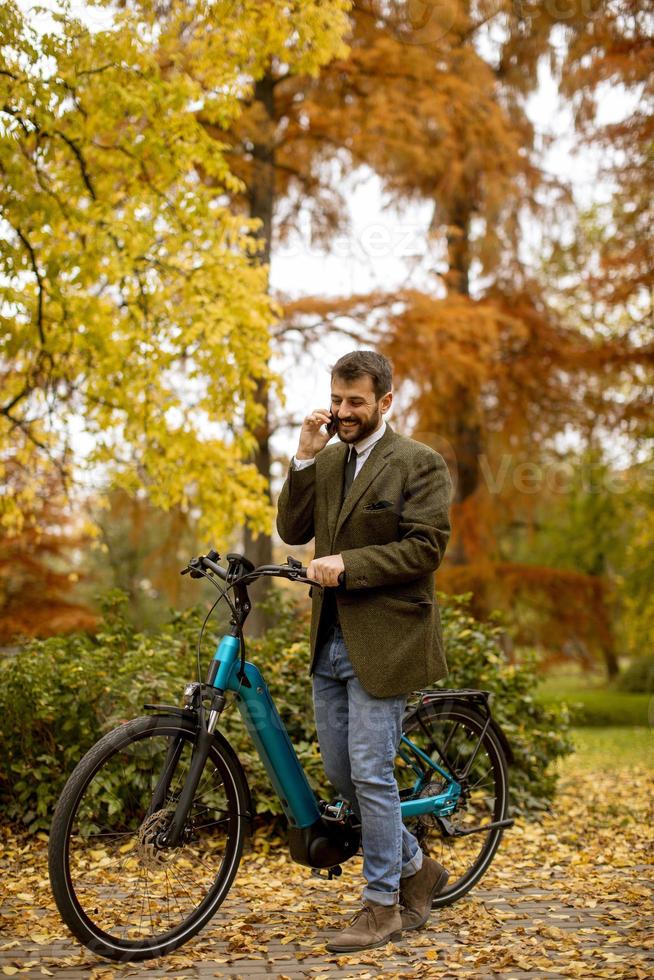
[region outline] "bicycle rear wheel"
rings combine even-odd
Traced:
[[[123,962],[164,955],[187,941],[203,927],[223,901],[236,874],[248,828],[248,790],[240,763],[223,737],[215,736],[179,844],[174,848],[159,848],[157,841],[172,815],[189,767],[195,736],[193,725],[173,716],[140,717],[107,734],[83,757],[64,788],[53,817],[49,850],[51,887],[62,918],[75,936],[94,953]],[[155,812],[150,812],[153,792],[168,765],[165,795]]]
[[[404,732],[414,744],[461,783],[462,793],[456,809],[447,819],[454,830],[467,830],[507,818],[509,804],[508,767],[501,743],[494,729],[490,726],[484,732],[484,717],[464,703],[450,700],[431,702],[409,711],[405,719]],[[432,902],[433,909],[449,905],[467,893],[483,876],[497,851],[503,832],[502,827],[464,836],[447,836],[438,820],[430,814],[406,820],[407,828],[416,836],[424,852],[441,863],[450,874],[448,885]],[[414,787],[417,773],[400,758],[395,770],[402,799],[415,798]],[[446,784],[442,776],[436,770],[418,796],[430,796],[442,792]]]

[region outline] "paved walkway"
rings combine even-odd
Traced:
[[[640,911],[646,915],[646,901],[641,910],[617,899],[583,902],[568,893],[565,873],[543,873],[542,883],[479,889],[456,905],[433,915],[426,929],[409,935],[400,943],[365,954],[346,956],[331,955],[324,952],[323,940],[335,931],[343,917],[358,907],[356,859],[338,884],[312,878],[309,872],[282,864],[268,872],[252,855],[243,868],[248,879],[257,874],[279,876],[279,905],[270,908],[254,896],[247,901],[238,885],[206,930],[185,948],[165,959],[142,964],[117,965],[96,959],[63,935],[49,942],[38,926],[51,918],[50,908],[33,918],[29,935],[23,935],[21,909],[4,907],[6,930],[0,943],[0,970],[5,974],[37,978],[52,976],[59,980],[103,980],[117,975],[159,977],[243,977],[312,978],[318,980],[388,976],[403,978],[438,977],[512,978],[535,977],[633,978],[648,980],[654,975],[654,929],[647,949],[632,945]],[[633,887],[633,871],[645,878],[647,867],[631,868],[624,875],[625,888]],[[293,868],[292,885],[282,873]]]
[[[112,980],[121,976],[185,978],[241,977],[312,978],[318,980],[337,978],[455,978],[511,980],[555,977],[616,980],[651,980],[654,975],[654,932],[652,870],[654,835],[651,769],[578,772],[562,780],[554,810],[537,821],[520,821],[507,833],[488,873],[478,887],[454,905],[433,914],[426,928],[382,949],[349,956],[326,954],[324,943],[360,905],[361,857],[344,864],[342,877],[331,882],[311,876],[310,870],[291,863],[284,851],[272,847],[258,834],[256,849],[245,855],[233,888],[217,915],[202,933],[169,957],[143,964],[114,964],[94,957],[69,938],[53,906],[47,875],[44,839],[19,839],[0,831],[0,978],[13,975],[60,980]]]

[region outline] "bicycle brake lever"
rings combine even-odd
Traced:
[[[204,577],[203,572],[200,570],[201,568],[200,558],[192,558],[189,562],[186,570],[190,573],[191,577],[196,579]],[[185,575],[185,572],[181,573]]]
[[[180,574],[183,575],[190,574],[192,578],[199,578],[204,577],[201,572],[196,571],[188,566],[182,570],[181,570]]]

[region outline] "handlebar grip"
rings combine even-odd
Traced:
[[[228,571],[209,558],[205,556],[201,560],[203,567],[208,568],[220,577],[221,579],[226,580]]]

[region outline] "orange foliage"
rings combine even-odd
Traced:
[[[285,303],[285,327],[312,341],[324,326],[343,328],[392,357],[397,382],[410,381],[408,413],[414,436],[436,447],[447,459],[454,477],[453,536],[440,579],[449,591],[475,591],[478,613],[519,605],[531,613],[520,618],[520,641],[557,645],[582,636],[598,651],[611,647],[607,583],[598,577],[501,561],[499,535],[516,518],[527,525],[539,496],[494,477],[508,460],[509,475],[542,459],[553,438],[570,428],[585,434],[600,424],[630,432],[645,419],[647,398],[624,397],[631,382],[654,363],[654,346],[637,331],[598,330],[596,296],[622,303],[637,286],[650,285],[654,262],[643,216],[650,213],[652,199],[651,114],[636,113],[626,126],[607,127],[601,138],[625,149],[630,165],[620,175],[624,204],[602,255],[602,267],[580,299],[572,286],[569,304],[561,302],[565,289],[529,272],[522,263],[519,212],[527,210],[554,226],[559,206],[571,209],[571,196],[538,171],[524,98],[537,84],[537,60],[549,50],[551,29],[558,21],[571,41],[562,87],[572,99],[577,86],[590,92],[600,76],[652,87],[651,50],[627,20],[601,6],[498,3],[489,11],[454,1],[429,8],[432,30],[414,45],[401,18],[408,5],[362,1],[355,4],[350,58],[326,67],[317,90],[303,90],[304,131],[317,147],[346,146],[353,162],[371,165],[395,199],[433,202],[432,235],[443,242],[447,263],[434,272],[434,289],[335,298],[305,298]],[[484,19],[502,18],[501,41],[483,45]],[[486,279],[470,295],[470,269],[476,259]],[[635,15],[637,8],[628,0],[616,5]],[[628,196],[637,201],[632,218],[626,213]],[[595,63],[595,74],[583,75],[589,63]],[[644,190],[635,186],[647,174]],[[437,29],[444,16],[448,30]],[[641,67],[628,67],[635,56]]]
[[[208,119],[203,121],[207,131],[226,147],[231,170],[242,180],[246,189],[238,201],[245,212],[256,213],[263,197],[273,197],[276,239],[282,240],[297,227],[300,214],[310,217],[312,242],[326,243],[347,225],[347,207],[340,190],[340,175],[362,165],[375,169],[396,201],[419,198],[435,202],[434,229],[459,225],[461,206],[484,221],[484,230],[471,249],[486,271],[497,262],[509,239],[518,242],[516,192],[525,205],[539,185],[539,174],[531,158],[533,127],[524,109],[524,97],[537,86],[537,59],[546,52],[557,11],[531,10],[525,19],[514,0],[498,0],[491,12],[458,0],[426,7],[429,23],[424,31],[414,24],[411,3],[381,3],[377,0],[355,0],[351,14],[350,55],[325,65],[316,79],[289,73],[282,62],[274,59],[238,118],[225,129]],[[505,36],[496,58],[482,56],[489,21],[497,21]],[[565,8],[566,26],[576,21]]]
[[[554,437],[569,428],[583,434],[598,424],[628,427],[644,415],[645,405],[623,398],[632,377],[654,361],[654,347],[637,334],[598,331],[593,303],[579,304],[573,290],[567,308],[551,283],[524,266],[522,217],[532,215],[550,229],[564,212],[569,222],[573,200],[569,189],[541,173],[525,99],[538,85],[538,63],[547,54],[571,100],[577,90],[591,93],[598,77],[652,84],[643,69],[651,52],[637,30],[627,37],[638,8],[637,0],[621,0],[615,5],[525,3],[502,0],[490,5],[451,0],[436,5],[354,0],[349,56],[326,65],[317,79],[285,75],[281,65],[272,63],[266,80],[230,132],[215,134],[231,144],[230,163],[247,187],[242,206],[250,211],[267,178],[267,201],[274,199],[276,235],[281,239],[296,227],[300,213],[310,215],[312,240],[325,243],[348,221],[338,177],[362,164],[374,170],[395,203],[417,200],[433,205],[430,233],[446,259],[433,270],[433,288],[327,299],[315,297],[288,300],[277,332],[296,335],[306,346],[334,327],[361,346],[375,346],[393,359],[397,383],[410,382],[407,427],[446,456],[454,477],[453,534],[442,575],[456,575],[457,587],[486,589],[492,577],[499,604],[516,598],[549,609],[555,637],[573,629],[582,604],[594,613],[585,621],[600,646],[609,642],[601,581],[547,569],[522,570],[499,560],[499,533],[517,516],[528,521],[537,496],[491,486],[485,468],[495,474],[507,456],[511,466],[539,459]],[[642,229],[652,198],[650,181],[632,218],[624,211],[593,287],[623,300],[654,266]],[[624,131],[607,129],[606,138],[626,147],[636,132],[643,148],[650,121],[636,116]],[[653,160],[643,152],[623,179],[626,199]],[[562,69],[558,46],[563,32],[571,43]],[[626,286],[621,290],[609,274],[619,263]],[[591,311],[589,324],[582,322],[586,305]],[[475,292],[471,290],[471,269],[476,269]],[[558,602],[569,611],[558,618]]]
[[[631,405],[611,390],[638,365],[654,362],[654,350],[626,338],[597,339],[566,325],[538,294],[538,284],[532,282],[524,290],[510,294],[492,286],[479,301],[455,292],[439,298],[414,290],[335,298],[307,297],[286,304],[286,325],[302,329],[351,321],[368,325],[368,339],[392,358],[397,382],[410,381],[412,391],[409,413],[416,438],[434,445],[449,461],[456,489],[453,513],[456,537],[463,538],[465,560],[493,557],[499,512],[506,522],[516,509],[529,509],[535,495],[521,494],[505,480],[505,492],[493,486],[483,468],[495,475],[505,456],[512,472],[522,461],[535,460],[551,438],[569,426],[585,432],[601,421],[616,426],[633,418]]]
[[[569,44],[562,71],[562,89],[575,106],[581,140],[594,143],[607,152],[602,174],[615,188],[611,207],[613,220],[611,232],[601,244],[600,267],[592,282],[594,294],[614,304],[637,300],[644,305],[642,323],[651,325],[654,284],[654,248],[651,231],[654,224],[654,48],[652,38],[652,6],[639,0],[619,0],[610,4],[602,4],[586,30],[569,31]],[[624,119],[607,124],[597,121],[607,83],[624,86],[627,91],[626,104],[632,107]]]
[[[477,617],[486,618],[494,608],[504,611],[514,631],[513,638],[517,643],[531,645],[547,650],[566,649],[573,645],[582,648],[587,645],[595,655],[601,655],[611,648],[613,640],[609,610],[612,585],[605,579],[576,572],[520,563],[486,561],[473,563],[464,567],[444,565],[438,574],[438,588],[452,594],[473,592],[471,607]]]
[[[49,475],[44,493],[35,499],[30,513],[26,514],[22,531],[14,535],[0,535],[0,644],[6,644],[23,637],[42,637],[80,629],[91,629],[97,624],[97,616],[86,606],[71,595],[80,576],[74,569],[73,552],[88,540],[69,515],[63,490],[54,475]],[[21,469],[9,467],[6,477],[7,489],[15,489],[27,476]],[[36,482],[39,487],[45,485],[40,481]]]

